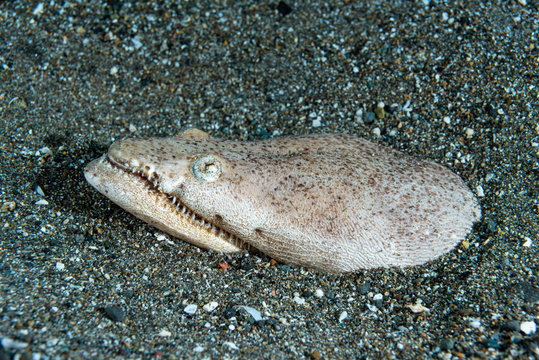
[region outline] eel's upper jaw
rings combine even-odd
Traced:
[[[103,156],[89,163],[84,171],[85,178],[93,187],[112,201],[137,217],[167,233],[200,247],[226,253],[238,252],[245,247],[244,242],[235,236],[215,226],[188,208],[174,197],[159,190],[155,177],[150,181],[142,170],[131,170],[127,169],[117,161],[110,159],[107,155]]]

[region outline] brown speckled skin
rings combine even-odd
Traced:
[[[277,138],[253,142],[238,142],[205,137],[201,131],[197,136],[180,136],[172,138],[129,139],[113,143],[107,156],[123,164],[145,165],[156,172],[162,192],[173,194],[194,211],[270,256],[280,261],[331,272],[345,272],[369,268],[423,264],[451,250],[469,233],[474,222],[480,218],[481,211],[474,196],[459,177],[446,168],[432,162],[417,159],[357,137],[345,135],[313,135]],[[223,173],[217,181],[209,183],[199,182],[191,172],[191,162],[199,155],[216,154],[223,162]],[[110,187],[122,187],[120,183],[110,183]],[[94,176],[98,176],[99,168],[93,167]]]

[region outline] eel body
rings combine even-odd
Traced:
[[[442,166],[432,162],[414,158],[355,136],[323,134],[275,138],[261,141],[241,142],[212,138],[200,130],[190,129],[175,137],[127,139],[113,143],[107,154],[91,162],[85,169],[85,177],[94,188],[127,211],[167,233],[200,247],[228,253],[253,247],[277,260],[329,272],[344,272],[381,267],[419,265],[436,258],[452,249],[465,238],[482,214],[477,200],[459,176]]]

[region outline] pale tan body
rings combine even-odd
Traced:
[[[480,218],[481,212],[476,199],[459,177],[446,168],[431,162],[412,158],[399,152],[353,136],[328,134],[278,138],[253,142],[239,142],[210,138],[205,133],[192,129],[172,138],[129,139],[113,143],[107,155],[89,164],[85,171],[86,178],[99,191],[128,211],[168,233],[202,247],[224,252],[238,251],[247,244],[278,260],[331,272],[345,272],[368,268],[422,264],[451,250],[469,233],[474,222]],[[203,178],[198,178],[192,162],[202,163]],[[188,217],[180,213],[184,205],[187,210]],[[133,175],[132,170],[142,173],[142,177]],[[181,202],[180,211],[172,203]],[[151,178],[151,184],[142,178]]]

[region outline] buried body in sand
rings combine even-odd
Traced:
[[[252,247],[280,261],[329,272],[344,272],[381,267],[419,265],[436,258],[454,248],[471,230],[472,226],[482,215],[477,201],[462,179],[448,169],[432,162],[418,159],[354,136],[326,134],[274,138],[260,141],[240,142],[213,138],[200,130],[189,129],[175,137],[130,139],[115,142],[106,154],[90,163],[85,170],[86,179],[98,191],[135,216],[170,234],[203,248],[229,253]]]

